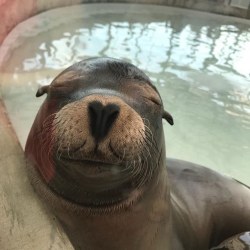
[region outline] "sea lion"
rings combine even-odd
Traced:
[[[28,137],[25,150],[27,161],[28,171],[32,184],[43,200],[60,221],[75,249],[110,250],[205,250],[217,245],[230,236],[250,230],[250,189],[236,180],[226,177],[207,168],[188,162],[172,159],[166,159],[162,117],[173,126],[173,118],[163,107],[160,95],[147,75],[132,64],[111,58],[91,58],[72,65],[56,77],[51,84],[38,90],[37,96],[48,94],[38,113]]]

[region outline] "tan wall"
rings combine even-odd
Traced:
[[[143,3],[152,4],[174,6],[200,10],[228,15],[238,16],[244,18],[250,18],[250,11],[242,8],[232,7],[232,0],[0,0],[0,44],[9,32],[20,22],[40,12],[54,8],[82,3],[113,2]]]
[[[64,250],[74,250],[64,233],[57,224],[52,215],[46,212],[37,196],[35,194],[28,180],[26,172],[24,154],[9,120],[3,103],[0,95],[0,174],[1,178],[0,185],[0,216],[1,220],[0,235],[0,249],[3,250]]]

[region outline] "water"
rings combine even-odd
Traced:
[[[248,23],[244,23],[232,18],[179,10],[174,8],[130,5],[107,5],[92,5],[72,7],[55,11],[32,19],[32,21],[20,27],[18,47],[13,48],[2,70],[3,96],[13,124],[23,146],[30,127],[43,98],[35,99],[36,86],[49,83],[61,70],[82,59],[95,56],[109,56],[127,60],[143,69],[151,78],[162,95],[165,107],[174,117],[175,124],[172,128],[164,122],[167,156],[192,161],[207,166],[234,177],[250,185],[250,66],[249,62],[250,40],[250,27]]]

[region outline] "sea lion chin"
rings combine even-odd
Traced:
[[[188,162],[170,159],[166,160],[162,119],[173,125],[173,117],[164,109],[161,97],[149,78],[141,70],[129,63],[109,58],[92,58],[76,63],[57,76],[50,85],[40,88],[36,95],[48,94],[36,117],[28,137],[25,149],[28,173],[32,184],[41,198],[60,222],[73,245],[76,249],[107,250],[127,249],[132,250],[205,250],[217,245],[232,235],[250,230],[250,191],[248,187],[204,167]]]

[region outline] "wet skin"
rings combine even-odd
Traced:
[[[250,188],[204,167],[180,160],[166,159],[162,119],[173,125],[173,117],[164,109],[159,93],[146,75],[132,64],[109,58],[93,58],[74,64],[55,78],[51,85],[39,88],[37,96],[47,93],[47,97],[39,111],[29,135],[25,150],[31,182],[41,197],[62,224],[72,243],[76,249],[136,249],[159,250],[175,249],[204,250],[216,245],[234,234],[250,230]]]

